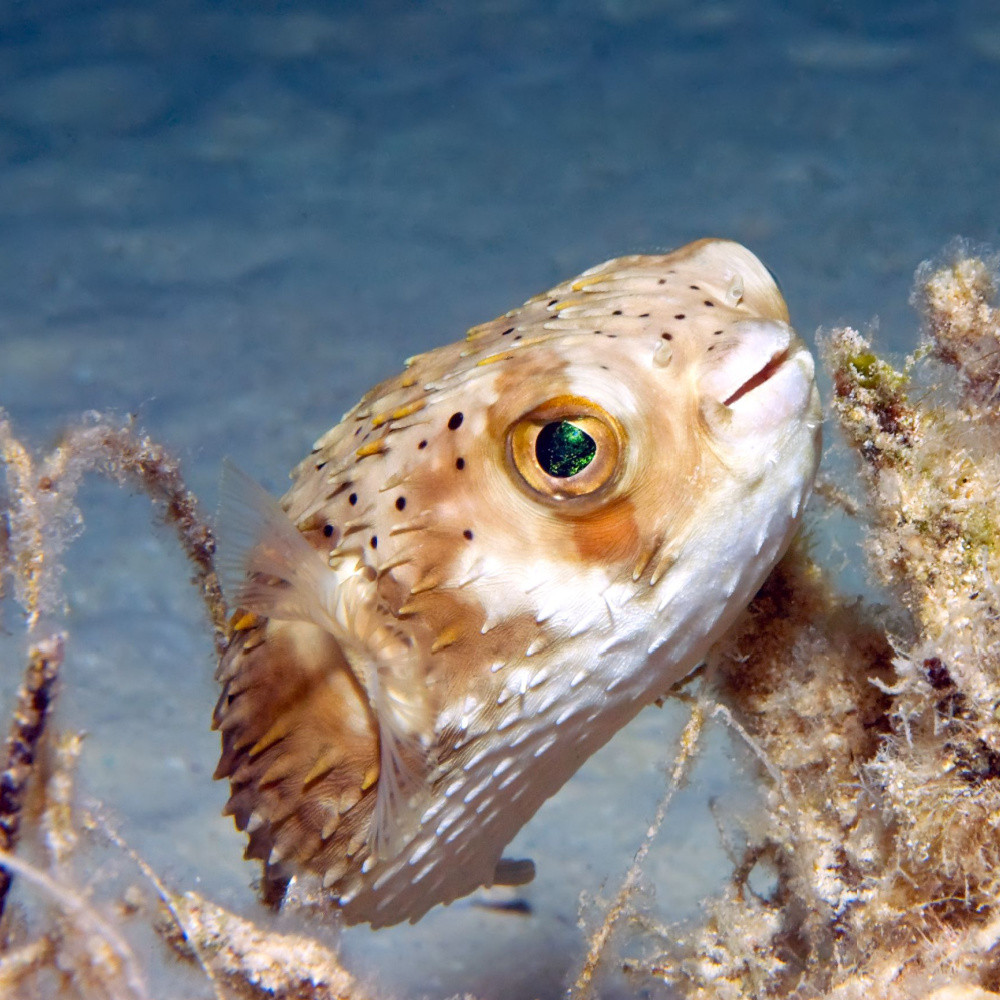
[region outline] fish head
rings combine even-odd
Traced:
[[[605,582],[629,582],[640,592],[645,571],[654,576],[657,558],[675,555],[682,540],[713,523],[724,523],[734,508],[779,503],[793,521],[811,484],[818,456],[819,406],[811,354],[789,325],[787,307],[770,273],[749,250],[729,241],[705,240],[669,255],[620,258],[593,269],[491,323],[475,329],[448,373],[421,374],[424,364],[442,361],[436,354],[417,359],[412,369],[426,394],[416,438],[419,454],[388,438],[387,481],[405,483],[406,512],[427,511],[427,531],[406,541],[410,565],[394,574],[409,587],[427,577],[441,593],[461,588],[466,599],[481,589],[494,618],[500,613],[500,589],[509,588],[511,615],[531,610],[531,584],[538,579],[558,588],[588,575]],[[564,593],[570,610],[576,602],[570,589]]]

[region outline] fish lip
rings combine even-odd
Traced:
[[[723,405],[729,407],[745,396],[770,380],[785,364],[791,357],[794,352],[794,345],[790,344],[784,348],[774,352],[766,363],[754,374],[742,384],[727,398],[723,401]]]

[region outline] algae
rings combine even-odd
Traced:
[[[885,597],[879,602],[838,593],[820,532],[807,529],[697,675],[671,696],[687,700],[692,712],[671,765],[668,791],[620,889],[589,936],[587,955],[569,991],[576,998],[599,995],[622,973],[637,996],[662,988],[679,997],[981,998],[1000,995],[1000,328],[998,256],[958,242],[940,260],[919,266],[912,298],[922,318],[921,338],[903,364],[882,357],[872,337],[844,327],[822,334],[823,356],[834,387],[828,415],[856,460],[850,482],[822,483],[810,514],[814,527],[835,507],[861,524],[868,570]],[[207,996],[360,997],[361,989],[330,948],[308,937],[266,931],[192,892],[174,890],[122,841],[104,814],[75,802],[72,775],[79,749],[76,735],[45,732],[64,642],[58,623],[64,600],[60,558],[83,522],[74,497],[83,473],[95,471],[145,490],[175,529],[192,562],[218,646],[226,641],[225,611],[214,574],[212,534],[168,453],[124,421],[92,415],[70,430],[49,456],[33,457],[0,414],[0,452],[7,488],[0,495],[0,584],[22,607],[30,656],[7,743],[0,808],[5,871],[44,903],[31,914],[9,907],[0,924],[0,993],[5,996],[148,997],[142,966],[123,928],[140,922],[198,970]],[[758,769],[761,809],[730,822],[732,870],[724,890],[704,903],[701,922],[666,926],[647,906],[642,865],[698,750],[701,731],[710,724],[725,725]],[[143,875],[145,889],[83,886],[77,857],[97,842],[129,858]]]

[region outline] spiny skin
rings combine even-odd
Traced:
[[[735,243],[705,239],[669,254],[615,259],[470,332],[466,340],[411,359],[405,372],[370,391],[297,467],[281,506],[307,543],[323,557],[313,596],[264,542],[249,550],[234,638],[219,667],[223,691],[214,716],[224,744],[217,776],[231,779],[229,811],[249,834],[248,856],[263,859],[273,871],[314,872],[340,903],[346,920],[379,926],[418,918],[432,906],[521,873],[497,866],[503,848],[545,800],[629,719],[691,670],[749,600],[788,543],[812,484],[819,450],[819,406],[810,355],[787,324],[787,308],[769,273],[749,251]],[[577,475],[556,479],[539,470],[534,434],[569,419],[597,440],[597,456]]]

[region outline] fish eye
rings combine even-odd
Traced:
[[[597,404],[582,397],[563,396],[549,400],[525,414],[513,424],[507,435],[508,457],[522,483],[534,494],[556,500],[593,495],[613,479],[620,465],[623,435],[619,423]]]
[[[593,438],[577,425],[567,420],[547,423],[538,434],[535,444],[536,459],[539,465],[546,474],[558,478],[565,478],[578,474],[592,461],[596,453],[596,444]]]

